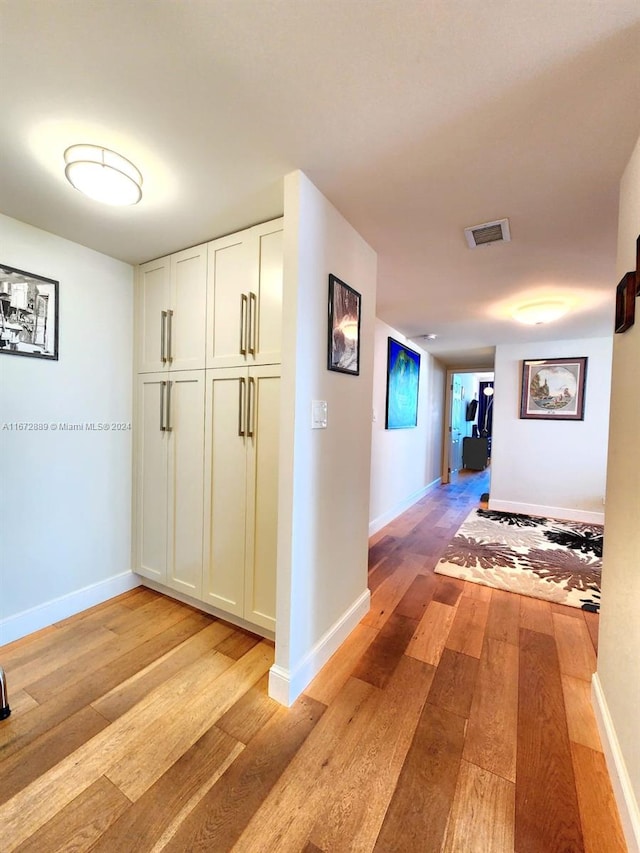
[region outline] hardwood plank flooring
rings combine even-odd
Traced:
[[[479,664],[477,681],[471,706],[463,756],[468,761],[511,782],[516,782],[516,753],[518,718],[518,649],[514,645],[487,637],[485,641]]]
[[[109,722],[90,706],[86,706],[70,716],[38,738],[31,742],[21,750],[0,763],[0,803],[4,802],[55,765],[107,726]]]
[[[553,849],[577,851],[585,850],[566,720],[557,652],[553,637],[523,628],[521,632],[519,674],[518,742],[517,747],[515,837],[517,853],[533,853]]]
[[[478,659],[445,648],[440,659],[429,696],[429,701],[464,718],[468,719],[475,689],[478,666]]]
[[[186,850],[197,851],[230,850],[283,773],[305,743],[326,709],[324,705],[303,695],[290,709],[279,708],[253,740],[179,828],[165,849],[181,853]]]
[[[357,751],[337,782],[339,788],[318,816],[311,834],[311,839],[320,849],[346,853],[354,849],[373,849],[412,740],[412,735],[418,721],[434,676],[434,668],[405,656],[401,660],[380,699],[373,721],[364,735]]]
[[[444,853],[484,853],[488,851],[495,853],[512,853],[514,846],[513,832],[515,804],[515,785],[502,778],[463,760],[461,765],[444,843],[442,849]]]
[[[456,613],[455,608],[437,601],[431,601],[428,606],[408,646],[406,654],[424,662],[436,666],[439,662]]]
[[[116,819],[129,808],[130,803],[126,796],[107,780],[100,778],[57,814],[39,830],[16,849],[22,853],[66,853],[66,851],[89,851]]]
[[[616,808],[608,782],[608,777],[604,757],[601,751],[594,750],[577,743],[572,743],[571,748],[576,781],[579,806],[585,840],[585,853],[599,853],[603,851],[610,853],[625,853],[627,848],[619,825],[612,825],[609,816]]]
[[[473,657],[480,658],[488,615],[489,607],[489,601],[463,594],[459,600],[456,614],[445,644],[447,648]],[[479,592],[484,593],[488,588],[476,585]]]
[[[488,472],[460,475],[452,485],[436,488],[372,538],[369,557],[372,610],[289,710],[267,697],[268,671],[274,659],[273,643],[141,587],[0,649],[0,661],[6,670],[13,715],[0,724],[0,844],[1,852],[200,853],[352,853],[605,853],[624,853],[625,846],[591,704],[590,685],[597,647],[598,615],[436,575],[433,570],[450,539],[488,486]]]
[[[402,839],[402,850],[406,853],[421,853],[426,850],[440,851],[453,801],[459,771],[464,738],[465,720],[456,714],[427,702],[424,706],[418,726],[374,849],[380,853],[397,849],[398,839]]]

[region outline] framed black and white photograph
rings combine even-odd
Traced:
[[[54,360],[58,360],[58,281],[0,264],[0,354],[15,355]]]
[[[348,285],[330,273],[329,278],[329,313],[328,336],[328,369],[353,375],[359,375],[360,343],[361,295]]]
[[[522,379],[520,419],[576,421],[584,420],[586,376],[588,359],[584,357],[535,360],[524,360],[522,366]]]

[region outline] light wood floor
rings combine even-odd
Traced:
[[[267,672],[273,660],[273,644],[142,588],[1,649],[0,660],[7,672],[13,716],[0,724],[0,847],[1,851],[140,853],[144,851],[266,851],[422,853],[618,853],[625,850],[590,701],[590,678],[595,666],[597,616],[436,575],[432,571],[442,550],[487,486],[483,473],[435,490],[371,540],[372,610],[294,706],[285,710],[267,697]]]

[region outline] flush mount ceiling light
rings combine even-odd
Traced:
[[[133,205],[139,202],[142,196],[142,176],[137,168],[128,160],[115,152],[103,147],[89,144],[76,144],[66,149],[64,156],[66,165],[65,174],[72,186],[92,199],[111,205]]]
[[[519,322],[530,325],[538,325],[554,321],[558,319],[568,311],[568,306],[565,302],[558,300],[549,300],[532,303],[530,303],[517,307],[512,313],[512,317]]]

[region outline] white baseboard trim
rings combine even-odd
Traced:
[[[367,588],[351,606],[318,641],[293,672],[275,664],[270,668],[269,685],[269,696],[287,707],[291,705],[368,612],[370,607],[370,592]]]
[[[604,525],[604,512],[595,512],[563,507],[556,507],[489,499],[489,509],[502,512],[518,513],[594,524]]]
[[[390,509],[369,523],[369,536],[372,536],[400,515],[428,493],[428,492],[441,483],[441,478],[440,476],[424,487],[413,493]]]
[[[629,853],[640,853],[640,809],[634,793],[607,704],[597,672],[592,677],[592,699],[597,723],[603,747],[606,762],[609,772],[625,838]]]
[[[101,581],[6,618],[0,621],[0,645],[6,644],[46,627],[139,586],[141,581],[133,572],[127,571],[103,581]]]

